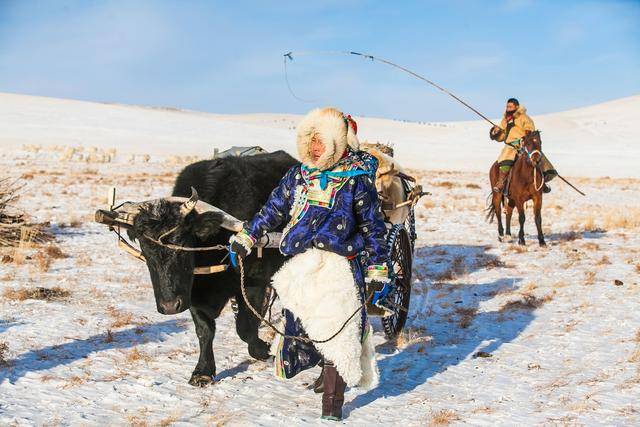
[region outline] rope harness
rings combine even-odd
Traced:
[[[328,342],[337,337],[356,316],[373,299],[374,293],[372,290],[366,297],[361,305],[345,320],[340,328],[333,334],[325,339],[317,340],[302,336],[298,336],[288,335],[278,329],[271,321],[267,319],[252,305],[247,296],[245,282],[245,271],[242,257],[238,257],[237,267],[240,274],[240,286],[243,299],[246,305],[255,317],[270,328],[277,334],[283,337],[309,343],[320,344]],[[228,246],[220,244],[206,247],[187,247],[163,242],[162,239],[174,232],[178,229],[178,225],[163,234],[156,239],[147,235],[142,235],[145,239],[158,245],[176,251],[195,252],[218,251],[226,251],[227,253],[223,259],[229,257],[230,251]],[[123,238],[119,231],[113,228],[118,238],[119,245],[136,258],[145,262],[145,259],[141,252],[135,248]],[[228,269],[228,265],[220,265],[225,267],[222,270],[214,271],[216,266],[202,267],[196,267],[194,274],[211,274]]]
[[[529,159],[533,164],[533,176],[534,188],[536,192],[540,191],[545,185],[545,180],[544,173],[541,172],[541,176],[542,180],[540,186],[537,185],[537,172],[539,167],[537,163],[533,163],[533,160],[532,156],[535,154],[538,154],[542,160],[542,153],[540,150],[536,149],[530,152],[523,144],[522,148],[528,156]]]

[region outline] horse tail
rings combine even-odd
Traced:
[[[493,203],[493,193],[490,193],[488,197],[487,198],[487,207],[484,212],[487,212],[485,219],[488,223],[492,223],[496,216],[496,212],[495,207]]]

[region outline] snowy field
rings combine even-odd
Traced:
[[[638,111],[639,96],[575,111],[542,117],[544,140],[575,141],[579,135],[592,135],[579,152],[582,166],[558,148],[552,159],[588,196],[583,198],[557,180],[543,203],[543,223],[549,247],[539,249],[531,212],[526,220],[527,247],[497,241],[496,226],[483,220],[488,184],[485,170],[500,148],[487,142],[485,126],[479,123],[445,125],[478,133],[478,140],[463,143],[486,145],[463,164],[459,147],[442,144],[449,136],[433,126],[368,119],[358,122],[364,136],[402,134],[415,146],[429,127],[439,150],[424,154],[424,166],[413,172],[432,194],[417,206],[418,227],[410,317],[404,334],[396,341],[387,343],[378,324],[375,336],[381,379],[380,387],[366,392],[353,388],[346,393],[345,425],[640,425],[640,416],[640,193],[637,144],[629,144],[631,119],[610,131],[611,120],[626,120],[619,110]],[[0,176],[20,177],[27,186],[18,205],[37,221],[48,221],[56,240],[49,245],[19,250],[0,249],[13,260],[0,264],[0,425],[333,425],[319,420],[320,398],[304,387],[319,374],[315,370],[285,382],[274,378],[270,363],[253,361],[235,332],[232,311],[227,307],[219,320],[214,347],[218,369],[217,384],[201,389],[186,384],[198,357],[198,345],[189,313],[166,317],[157,313],[146,266],[120,251],[105,227],[91,223],[94,210],[105,206],[108,187],[117,186],[120,200],[137,200],[167,195],[182,164],[171,155],[204,153],[215,147],[256,144],[270,148],[292,148],[295,117],[280,116],[283,124],[273,125],[275,115],[234,117],[177,112],[0,94],[14,105],[0,104]],[[87,148],[63,162],[64,145],[96,146],[96,153],[117,147],[117,156],[109,163],[87,159]],[[68,291],[42,299],[29,298],[36,287]],[[437,171],[435,159],[450,159],[456,172]],[[187,152],[176,153],[175,139],[191,133],[193,138],[184,142]],[[415,152],[409,165],[415,168],[423,157]],[[595,145],[595,140],[607,134],[605,146]],[[113,131],[122,118],[121,134]],[[626,143],[622,157],[615,152]],[[232,141],[243,134],[249,139]]]

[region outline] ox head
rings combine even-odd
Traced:
[[[208,204],[198,200],[197,192],[193,189],[190,199],[174,197],[137,203],[127,203],[124,207],[124,213],[118,212],[118,223],[122,225],[122,217],[126,220],[126,227],[130,238],[139,242],[142,254],[149,270],[158,312],[165,314],[176,314],[189,308],[191,304],[191,291],[194,279],[195,255],[193,251],[181,250],[177,248],[192,248],[203,246],[223,228],[228,230],[235,231],[242,227],[242,223],[230,215]]]

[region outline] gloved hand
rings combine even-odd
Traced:
[[[388,269],[386,265],[372,265],[367,268],[367,273],[365,279],[367,286],[367,298],[372,294],[370,303],[383,311],[379,315],[387,316],[395,313],[393,306],[387,301],[387,297],[391,290],[391,281],[389,275]]]
[[[372,304],[376,305],[387,296],[390,290],[390,285],[391,284],[374,280],[368,283],[368,292],[370,295],[373,291],[373,295],[371,301]]]
[[[495,141],[499,141],[504,139],[504,130],[497,126],[495,126],[491,128],[489,136],[490,139]]]
[[[246,258],[251,252],[251,250],[255,243],[255,241],[249,233],[243,230],[238,233],[234,235],[232,235],[229,241],[230,245],[229,250],[230,259],[233,266],[236,267],[237,265],[237,259],[238,257],[242,259]]]

